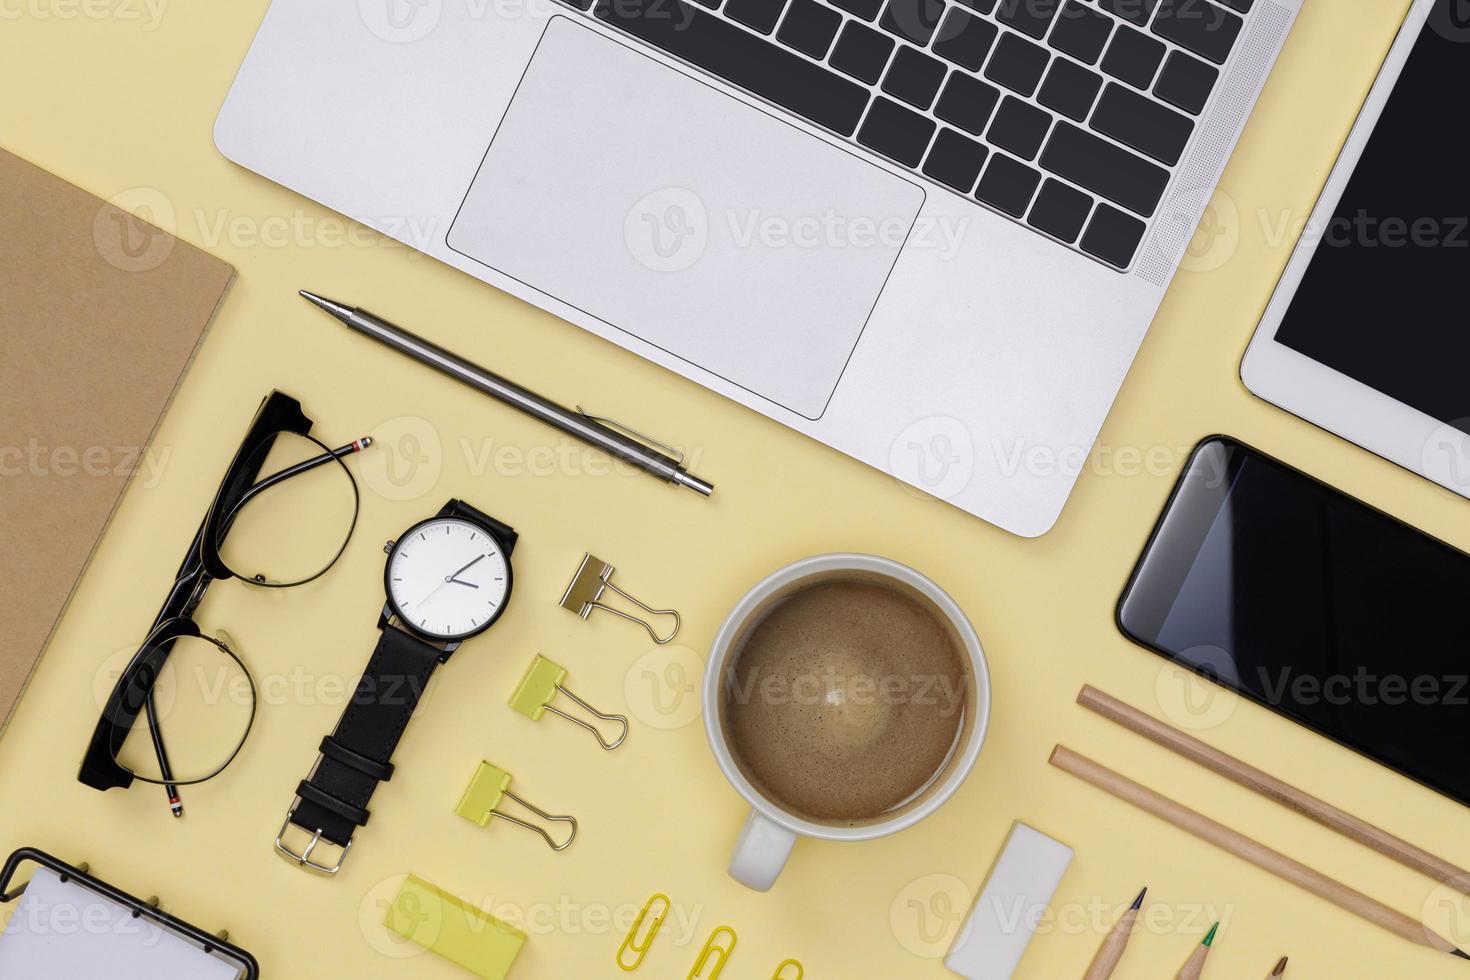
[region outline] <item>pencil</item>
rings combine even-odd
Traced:
[[[1411,942],[1466,959],[1470,956],[1419,922],[1299,862],[1131,780],[1058,744],[1050,758],[1053,765],[1127,802],[1345,910]]]
[[[1146,886],[1130,906],[1119,918],[1097,951],[1082,980],[1107,980],[1112,976],[1122,957],[1131,938],[1132,931],[1147,890]]]
[[[1200,945],[1196,948],[1184,965],[1176,975],[1175,980],[1198,980],[1202,975],[1204,966],[1219,926],[1217,921],[1211,928]]]
[[[1077,700],[1080,705],[1238,784],[1411,868],[1461,891],[1470,879],[1470,872],[1436,855],[1295,787],[1121,701],[1089,685],[1080,690]]]
[[[1266,980],[1276,980],[1284,975],[1288,961],[1288,957],[1284,956],[1278,961],[1274,969]]]

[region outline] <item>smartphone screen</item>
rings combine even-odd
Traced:
[[[1470,805],[1470,771],[1464,746],[1470,731],[1470,661],[1464,610],[1470,609],[1470,557],[1270,457],[1223,436],[1198,445],[1118,604],[1118,624],[1129,638],[1466,805]]]

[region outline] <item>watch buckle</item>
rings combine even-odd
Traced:
[[[288,811],[285,819],[274,841],[275,849],[301,867],[334,877],[341,869],[353,841],[349,839],[346,845],[342,847],[335,864],[330,866],[311,860],[312,853],[323,840],[323,832],[320,828],[311,834],[311,839],[299,853],[291,849],[284,841],[284,837],[292,825],[291,819],[295,809],[294,805]]]

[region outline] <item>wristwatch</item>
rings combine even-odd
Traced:
[[[391,779],[394,769],[390,760],[434,670],[466,640],[487,630],[504,613],[514,583],[509,559],[518,538],[515,530],[461,501],[452,500],[435,516],[416,524],[386,544],[385,603],[378,625],[382,635],[335,730],[321,741],[318,758],[307,778],[297,786],[296,797],[274,842],[277,850],[302,867],[333,875],[340,870],[356,830],[369,821],[367,805],[378,784]],[[333,864],[311,857],[322,841],[341,849]],[[293,826],[310,837],[299,852],[284,841]]]

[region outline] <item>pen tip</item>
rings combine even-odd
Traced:
[[[303,289],[297,291],[300,296],[326,312],[341,318],[350,312],[348,308],[339,303],[335,302]]]
[[[1136,910],[1140,909],[1147,891],[1146,885],[1140,892],[1130,907],[1132,910]]]
[[[1283,956],[1279,961],[1271,975],[1273,977],[1278,977],[1284,974],[1288,961],[1288,957]]]
[[[1203,946],[1208,947],[1212,946],[1214,940],[1220,923],[1216,922],[1211,928],[1202,943]]]

